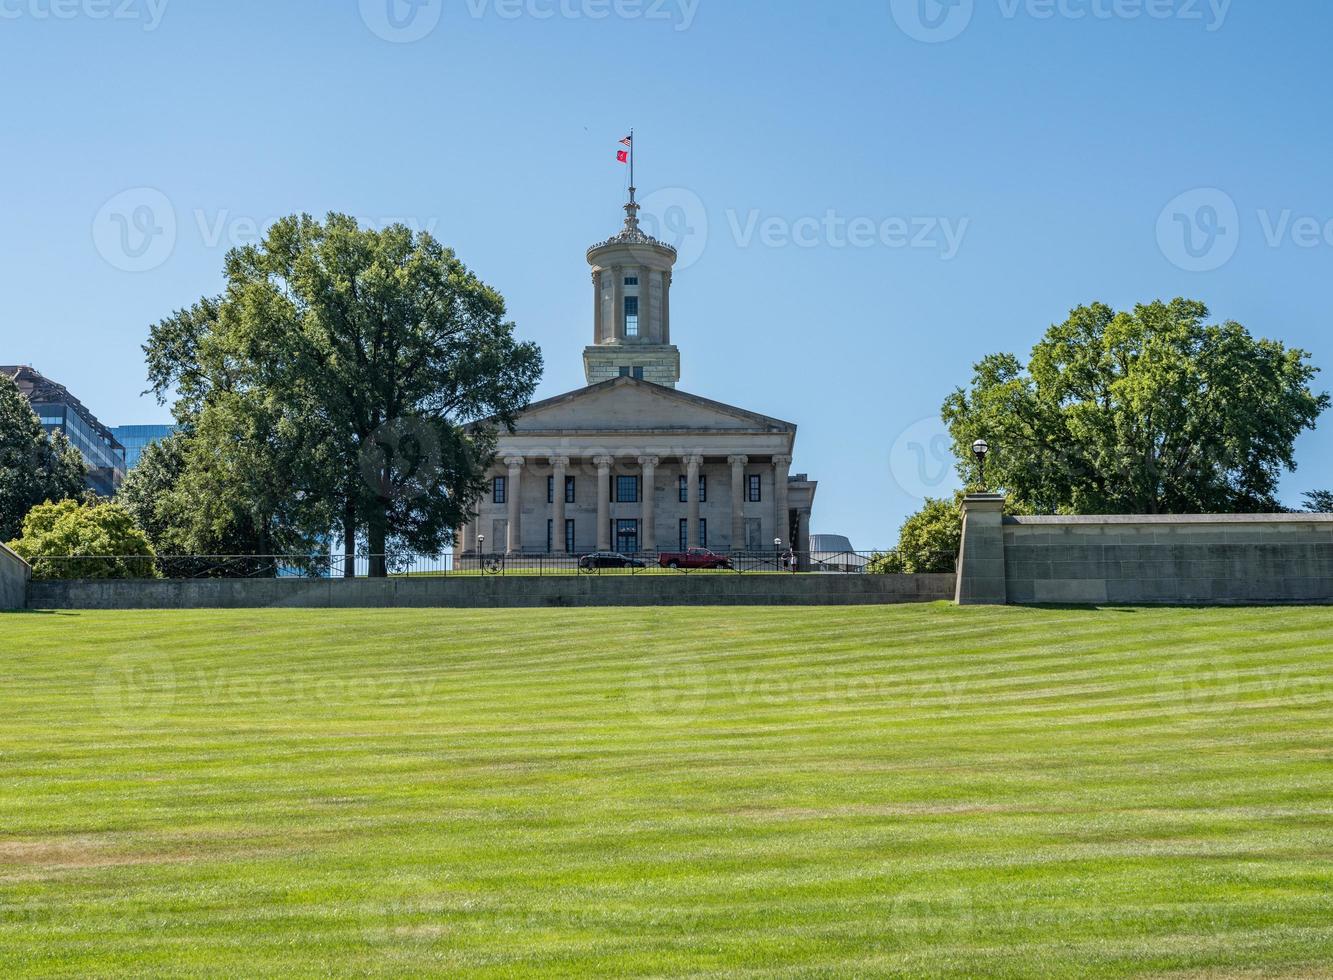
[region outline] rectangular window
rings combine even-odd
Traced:
[[[575,552],[575,522],[572,518],[565,521],[565,548],[566,552],[571,554]]]
[[[644,380],[644,367],[633,367],[633,377],[637,380]]]
[[[688,502],[687,475],[680,475],[678,486],[679,502],[685,503]],[[706,476],[701,474],[699,480],[698,499],[701,504],[707,502],[707,491]]]
[[[554,549],[553,546],[553,525],[554,523],[552,519],[548,519],[547,522],[546,545],[546,553],[548,554],[552,553]]]
[[[624,280],[624,286],[636,286],[640,284],[637,276],[627,276]]]
[[[498,504],[505,504],[507,501],[507,478],[503,476],[496,476],[493,481],[493,503]]]
[[[683,474],[679,476],[678,493],[679,491],[679,502],[684,503],[688,503],[688,489],[687,476]]]
[[[631,475],[625,476],[617,476],[616,483],[616,502],[623,503],[639,503],[639,477]]]
[[[633,555],[638,551],[638,520],[619,520],[615,522],[615,534],[616,550],[622,554]]]
[[[547,499],[548,504],[553,504],[555,499],[554,495],[555,491],[555,479],[553,475],[547,477]]]
[[[631,368],[628,366],[621,366],[619,369],[619,377],[631,377]]]
[[[684,518],[679,520],[679,550],[683,552],[688,549],[688,520]],[[699,547],[707,548],[707,523],[706,519],[700,519],[699,524]]]
[[[637,337],[639,333],[639,301],[637,296],[624,297],[625,337]]]
[[[750,474],[748,477],[748,502],[761,502],[761,488],[762,484],[761,475],[757,474]]]
[[[576,503],[576,492],[575,477],[568,475],[565,479],[565,503]]]
[[[700,503],[705,503],[707,500],[707,489],[706,476],[701,474],[699,478],[699,487],[698,498]]]

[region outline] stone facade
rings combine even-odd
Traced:
[[[680,352],[671,341],[670,301],[676,250],[640,231],[632,187],[623,230],[588,250],[594,290],[592,342],[583,355],[587,387],[533,404],[522,414],[513,433],[504,433],[475,516],[458,534],[455,558],[485,553],[578,554],[601,551],[650,553],[702,546],[718,551],[772,551],[774,547],[808,553],[811,513],[817,485],[804,474],[792,475],[796,425],[678,390]]]

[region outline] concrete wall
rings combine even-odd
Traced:
[[[454,576],[365,580],[33,581],[29,589],[29,608],[40,609],[258,608],[505,607],[727,605],[860,605],[936,601],[954,597],[954,575],[884,575],[662,574],[568,576]]]
[[[1049,517],[1007,517],[1001,523],[1004,601],[1011,603],[1242,604],[1333,603],[1333,515],[1294,514],[1290,515],[1216,515]],[[958,595],[988,595],[995,602],[996,574],[992,564],[973,562],[970,524],[978,524],[987,544],[994,531],[987,523],[966,521],[959,575]],[[965,499],[964,512],[980,507],[985,517],[994,512],[994,497]]]
[[[29,566],[5,545],[0,544],[0,610],[17,610],[25,608],[25,596],[31,572]]]

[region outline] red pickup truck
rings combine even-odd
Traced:
[[[712,552],[705,548],[692,548],[684,552],[662,553],[659,558],[660,566],[668,568],[699,569],[732,569],[733,565],[730,558]]]

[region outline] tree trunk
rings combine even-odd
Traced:
[[[369,576],[373,578],[387,578],[386,542],[387,514],[387,503],[381,500],[376,500],[368,520],[369,568]]]
[[[354,578],[356,573],[356,535],[357,529],[355,503],[349,498],[344,507],[343,521],[344,553],[344,561],[343,578]]]

